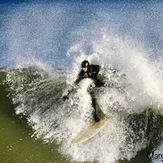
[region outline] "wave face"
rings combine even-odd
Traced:
[[[124,3],[120,4],[116,3],[66,3],[37,4],[21,4],[7,7],[3,14],[3,26],[2,41],[3,45],[2,52],[3,63],[0,64],[8,66],[6,80],[10,87],[10,93],[15,109],[16,114],[21,114],[27,117],[29,125],[33,128],[33,135],[44,140],[46,142],[55,142],[59,144],[59,151],[68,157],[73,161],[104,162],[110,163],[125,159],[129,160],[136,156],[137,152],[151,145],[156,146],[161,144],[162,136],[163,92],[162,51],[163,47],[162,40],[163,25],[162,18],[163,15],[162,10],[163,5],[160,3]],[[72,145],[71,142],[78,132],[88,125],[92,120],[92,114],[91,97],[87,91],[88,81],[84,81],[84,83],[81,87],[73,88],[73,84],[80,69],[80,64],[85,58],[92,63],[101,65],[101,71],[99,75],[105,82],[105,87],[98,88],[94,88],[98,105],[99,107],[109,120],[105,128],[95,137],[87,142],[77,146]],[[71,88],[75,89],[70,95],[68,100],[63,101],[62,96]]]

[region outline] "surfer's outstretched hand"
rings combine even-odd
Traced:
[[[64,101],[69,99],[69,95],[73,92],[75,92],[77,86],[74,86],[66,91],[68,92],[62,96],[62,98]]]
[[[70,98],[66,95],[61,98],[64,100],[64,101],[69,99]]]

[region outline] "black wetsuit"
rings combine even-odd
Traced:
[[[77,80],[74,82],[77,84],[84,78],[90,78],[94,80],[95,86],[96,87],[104,86],[104,83],[100,81],[97,77],[98,73],[99,73],[100,67],[99,65],[90,65],[88,68],[87,72],[84,72],[82,69],[78,76]],[[100,120],[97,115],[96,105],[96,101],[95,96],[92,90],[90,93],[90,94],[92,98],[92,105],[94,109],[94,118],[97,123],[99,120]]]
[[[94,80],[95,82],[95,86],[98,87],[105,85],[102,83],[104,82],[102,82],[99,80],[98,80],[97,76],[100,69],[100,66],[98,65],[90,65],[88,68],[87,72],[84,72],[82,69],[78,76],[76,81],[74,82],[77,84],[84,78],[90,78]]]

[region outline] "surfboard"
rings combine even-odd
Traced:
[[[77,136],[73,139],[71,143],[74,144],[79,144],[84,142],[92,138],[102,130],[105,126],[107,121],[108,121],[107,118],[103,117],[99,122],[95,122],[93,123],[87,128],[79,132]]]

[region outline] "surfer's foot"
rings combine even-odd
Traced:
[[[100,120],[96,114],[94,114],[94,118],[95,122],[99,122]]]

